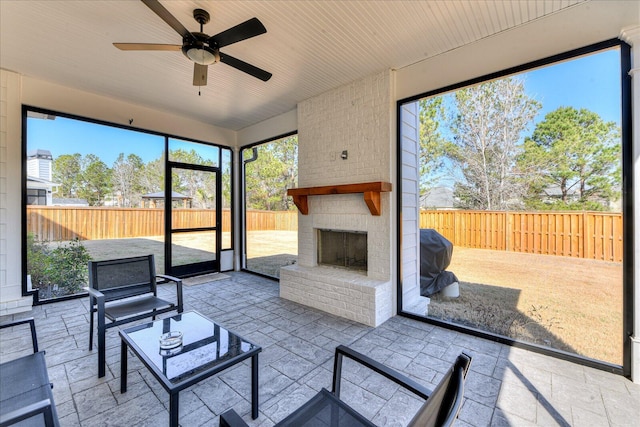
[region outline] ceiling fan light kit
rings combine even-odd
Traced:
[[[200,32],[194,32],[190,34],[194,37],[188,37],[183,40],[183,44],[182,51],[188,58],[197,64],[204,65],[210,65],[220,61],[219,51],[216,47],[211,47],[206,45],[209,36],[203,33],[203,26],[210,21],[210,16],[208,12],[202,9],[195,9],[193,12],[193,17],[200,25]]]
[[[253,18],[226,30],[211,37],[203,32],[203,26],[210,21],[210,14],[202,9],[195,9],[192,16],[200,25],[200,32],[190,32],[166,9],[156,0],[140,0],[183,37],[182,46],[178,45],[135,43],[114,43],[114,46],[121,50],[128,51],[132,50],[153,51],[170,51],[181,50],[186,57],[194,63],[194,72],[193,85],[198,86],[203,86],[207,84],[207,66],[221,62],[239,70],[263,81],[267,81],[271,78],[272,74],[268,72],[243,61],[220,52],[219,48],[266,33],[266,28],[257,18]]]
[[[216,63],[220,61],[219,51],[203,45],[197,44],[185,44],[182,49],[183,53],[192,61],[198,64],[203,65],[210,65]]]

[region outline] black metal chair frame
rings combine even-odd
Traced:
[[[360,353],[340,344],[335,351],[332,391],[323,389],[314,397],[280,422],[275,426],[300,426],[312,419],[321,411],[330,411],[329,419],[323,419],[321,424],[335,427],[343,425],[354,426],[376,426],[340,399],[342,368],[343,358],[347,357],[361,364],[412,392],[426,401],[410,422],[408,426],[449,426],[453,424],[461,408],[466,377],[472,358],[464,353],[460,355],[435,389],[432,391],[404,375]],[[220,415],[220,427],[243,427],[248,426],[232,408]],[[340,417],[346,414],[349,421],[341,425]]]
[[[150,317],[154,320],[157,315],[175,310],[179,313],[183,312],[182,280],[175,277],[155,273],[154,254],[145,256],[133,257],[110,260],[89,262],[89,295],[90,321],[89,350],[93,350],[94,313],[97,313],[98,357],[98,377],[104,377],[106,372],[106,330],[113,327]],[[126,271],[127,264],[145,262],[148,267],[148,280],[143,283],[132,283],[125,286],[121,284],[111,286],[107,283],[100,283],[99,274],[100,267],[111,267],[116,266]],[[177,302],[173,303],[157,297],[157,278],[176,283]],[[111,320],[108,324],[105,319]]]
[[[24,421],[23,425],[41,425],[43,420],[46,427],[60,426],[58,419],[52,392],[53,385],[49,381],[45,358],[45,352],[38,350],[35,322],[33,318],[29,318],[11,322],[0,325],[0,329],[26,324],[30,326],[33,354],[25,356],[3,363],[0,367],[0,387],[2,399],[0,406],[0,427],[9,426]],[[5,413],[6,407],[15,408]],[[37,417],[41,413],[43,418]]]

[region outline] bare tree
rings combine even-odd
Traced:
[[[139,201],[141,189],[140,181],[140,177],[144,164],[141,158],[133,153],[125,157],[124,153],[120,153],[113,165],[112,170],[112,175],[113,189],[118,197],[118,206],[127,207],[135,206]]]
[[[485,83],[458,91],[454,94],[455,110],[450,123],[453,140],[448,143],[445,149],[446,155],[460,170],[464,179],[456,183],[455,194],[463,208],[494,210],[513,208],[521,204],[523,190],[521,180],[517,177],[516,158],[521,150],[520,137],[540,109],[540,104],[525,94],[524,83],[521,79],[512,77]]]
[[[142,193],[156,193],[164,190],[165,171],[164,166],[165,168],[164,151],[159,158],[152,161],[147,162],[142,169],[139,179]]]

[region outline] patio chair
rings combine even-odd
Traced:
[[[419,410],[410,421],[409,426],[423,427],[436,426],[451,426],[457,417],[462,404],[465,380],[471,361],[471,357],[463,353],[459,356],[453,365],[445,374],[443,378],[432,392],[413,380],[390,368],[360,353],[341,345],[336,348],[335,354],[332,391],[330,392],[324,388],[310,400],[277,424],[275,426],[290,426],[294,427],[319,425],[337,427],[376,426],[352,408],[340,398],[340,392],[342,365],[343,358],[347,357],[363,365],[426,400]],[[231,409],[220,415],[220,427],[243,427],[248,426],[234,410]]]
[[[93,350],[93,339],[94,313],[97,312],[98,358],[98,376],[102,378],[105,374],[106,359],[105,354],[106,348],[105,335],[108,328],[150,317],[155,320],[156,315],[175,310],[179,313],[183,312],[182,280],[174,277],[155,273],[154,255],[134,257],[101,261],[89,261],[89,268],[90,329],[89,342],[89,350]],[[173,303],[157,297],[157,278],[175,282],[177,295],[177,302]],[[106,319],[110,319],[110,323],[106,323]]]
[[[0,364],[0,426],[7,426],[19,423],[20,426],[59,426],[58,418],[52,392],[53,385],[50,383],[45,358],[45,351],[38,351],[35,323],[33,317],[0,325],[0,329],[29,324],[31,331],[31,337],[33,353]]]

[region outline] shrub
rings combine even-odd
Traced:
[[[58,247],[51,249],[47,241],[38,241],[35,235],[30,232],[27,236],[27,272],[31,277],[34,288],[38,288],[41,292],[47,289],[47,294],[40,297],[46,298],[52,296],[52,288],[56,295],[67,295],[79,292],[88,282],[88,270],[87,265],[91,257],[86,249],[78,238],[66,243],[62,243]]]
[[[77,237],[67,244],[63,244],[52,250],[47,271],[50,283],[55,284],[64,289],[64,294],[72,294],[81,290],[83,286],[86,286],[88,279],[88,262],[92,258]]]
[[[47,283],[47,268],[49,261],[50,251],[46,241],[39,241],[34,233],[28,233],[26,242],[27,252],[27,274],[31,275],[31,278],[34,288],[38,288],[42,285]]]

